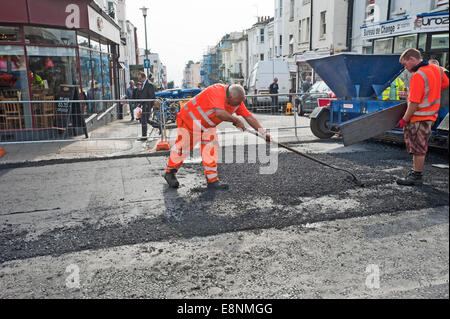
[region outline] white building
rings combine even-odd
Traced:
[[[240,38],[235,41],[237,42],[232,43],[231,59],[230,64],[231,62],[231,73],[230,82],[234,84],[239,84],[244,86],[245,85],[248,74],[248,36],[246,32],[242,32]]]
[[[295,0],[293,8],[290,0],[284,0],[289,3],[286,19],[293,20],[287,25],[286,29],[292,33],[285,35],[290,39],[285,42],[286,49],[285,54],[288,58],[293,50],[297,64],[299,75],[299,84],[308,76],[314,76],[313,70],[306,62],[307,59],[330,55],[338,52],[349,51],[348,44],[348,25],[349,3],[352,0]],[[292,48],[292,38],[294,43]],[[357,2],[363,0],[355,0]]]
[[[273,30],[273,18],[267,17],[258,17],[258,22],[253,25],[248,31],[248,65],[247,74],[251,74],[251,71],[257,62],[261,61],[270,60],[274,58],[273,49],[273,42],[270,41],[274,39],[273,32],[270,36],[270,30]]]
[[[200,62],[194,63],[193,61],[189,61],[186,65],[186,66],[183,72],[183,88],[189,89],[194,88],[198,88],[200,83],[201,83],[201,78],[200,74],[201,66]]]
[[[283,60],[283,56],[286,56],[285,49],[283,45],[285,36],[284,29],[284,24],[283,20],[285,19],[285,5],[286,0],[274,0],[274,6],[275,10],[274,15],[274,60]]]

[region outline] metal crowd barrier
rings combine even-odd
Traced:
[[[154,107],[149,115],[148,130],[149,134],[148,139],[155,140],[161,137],[166,138],[168,130],[176,128],[176,117],[178,112],[190,99],[186,99],[108,100],[71,100],[67,99],[39,101],[28,101],[0,100],[0,144],[63,142],[71,142],[81,140],[129,140],[138,139],[142,134],[141,122],[135,121],[130,121],[130,113],[133,108],[149,102],[154,102]],[[275,95],[262,94],[258,95],[247,95],[244,102],[246,106],[260,121],[269,130],[292,130],[298,138],[298,133],[297,129],[306,127],[298,125],[298,100],[302,94],[279,94]],[[95,109],[89,108],[93,104],[108,105],[97,113]],[[114,132],[114,126],[119,120],[123,120]],[[89,110],[93,110],[92,114]]]

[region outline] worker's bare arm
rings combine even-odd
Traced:
[[[257,119],[253,116],[247,116],[249,117],[245,117],[245,119],[250,126],[257,131],[262,132],[260,133],[265,133],[265,130]]]
[[[412,117],[416,111],[419,105],[418,103],[410,102],[408,102],[408,107],[406,112],[403,118],[407,123],[410,122],[410,121]]]
[[[244,131],[245,130],[245,126],[243,122],[238,118],[231,115],[231,114],[224,110],[220,109],[216,109],[216,115],[220,120],[233,123],[233,125],[240,129]]]
[[[245,117],[245,119],[250,126],[255,130],[266,136],[266,140],[269,142],[271,139],[271,137],[262,126],[258,120],[253,116],[247,116],[249,117]]]

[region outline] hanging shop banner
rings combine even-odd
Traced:
[[[411,33],[413,26],[413,19],[409,17],[405,17],[405,18],[397,20],[381,22],[376,24],[368,25],[364,25],[360,27],[361,31],[361,35],[363,40],[368,40],[387,37],[401,35]]]
[[[449,31],[449,12],[443,13],[427,14],[417,15],[417,16],[414,22],[414,27],[413,29],[415,33],[434,32]]]

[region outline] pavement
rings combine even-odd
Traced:
[[[395,182],[396,178],[405,176],[411,166],[411,159],[402,146],[371,142],[344,147],[339,138],[319,142],[306,129],[301,130],[302,143],[292,146],[321,160],[352,171],[364,182],[364,188],[355,185],[346,173],[332,170],[276,147],[267,150],[264,142],[240,133],[219,134],[221,141],[219,177],[232,188],[226,192],[211,192],[206,190],[199,154],[195,151],[179,171],[180,190],[169,189],[162,177],[168,156],[142,157],[0,169],[0,190],[2,206],[0,213],[0,298],[352,298],[449,298],[449,188],[448,155],[431,150],[425,166],[425,184],[420,187],[400,187]],[[281,138],[288,139],[292,132],[280,132]]]
[[[159,137],[157,129],[154,129],[149,126],[149,140],[145,142],[137,140],[141,133],[141,126],[139,122],[135,121],[131,121],[129,114],[124,120],[117,120],[99,128],[89,133],[90,139],[84,140],[79,138],[62,142],[33,143],[15,144],[0,144],[5,150],[5,155],[0,158],[0,165],[11,165],[30,164],[50,161],[54,163],[61,161],[69,160],[73,161],[80,160],[89,160],[126,157],[133,156],[144,156],[156,152],[156,147]],[[279,116],[263,115],[257,115],[263,124],[269,127],[294,127],[294,120],[293,116],[287,116],[283,115]],[[297,141],[294,135],[294,130],[281,131],[280,136],[284,136],[283,141]],[[222,124],[218,130],[220,134],[226,131],[234,131],[234,134],[241,134],[230,124]],[[167,131],[172,145],[176,137],[176,130],[172,124]],[[298,125],[309,127],[309,120],[306,118],[301,118]],[[226,139],[232,141],[234,137],[232,136]]]

